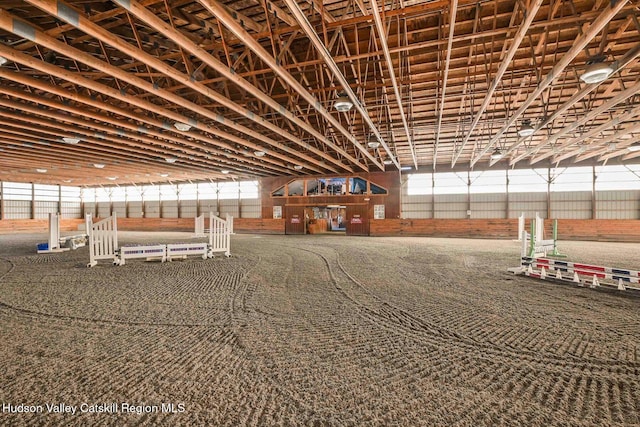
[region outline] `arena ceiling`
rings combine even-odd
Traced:
[[[242,179],[281,175],[358,173],[397,169],[431,171],[638,162],[640,153],[627,150],[640,136],[640,9],[638,1],[532,0],[451,1],[383,0],[111,0],[3,0],[0,4],[0,164],[0,180],[73,185],[104,185],[212,179]],[[586,70],[599,67],[605,79],[596,84],[581,81]],[[337,111],[336,106],[354,104],[349,111]],[[532,128],[524,136],[518,133],[524,126]]]

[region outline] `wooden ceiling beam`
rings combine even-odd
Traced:
[[[82,116],[132,131],[137,138],[141,138],[145,135],[156,138],[155,144],[163,144],[171,157],[186,159],[185,154],[191,156],[202,156],[209,152],[226,156],[230,153],[215,148],[208,137],[197,133],[189,133],[190,137],[202,143],[197,144],[179,134],[163,132],[157,129],[173,130],[166,123],[143,116],[137,115],[128,110],[109,105],[95,99],[70,92],[37,79],[32,78],[20,73],[12,72],[0,67],[0,77],[23,84],[30,87],[94,108],[101,113],[82,107],[74,107],[67,103],[57,103],[45,97],[39,97],[30,95],[25,92],[18,97]],[[286,172],[286,170],[272,164],[260,162],[245,156],[245,161],[255,166],[264,167],[275,171]],[[101,112],[110,111],[123,117],[127,117],[134,122],[116,119]],[[3,93],[14,95],[20,92],[1,87]],[[120,132],[117,128],[113,128],[112,132]],[[148,126],[142,126],[136,123],[142,123]]]
[[[203,49],[196,45],[183,35],[143,7],[136,1],[129,1],[115,0],[131,13],[161,33],[175,42],[181,47],[199,58],[209,66],[240,87],[246,90],[257,98],[307,131],[318,136],[317,132],[307,124],[299,120],[290,112],[250,83],[236,74],[233,70],[223,64]],[[310,146],[294,136],[277,128],[278,134],[284,136],[301,147],[324,159],[348,171],[353,169],[338,160]],[[273,140],[272,144],[281,150],[288,151],[299,156],[308,162],[321,168],[335,172],[336,169],[323,162],[314,159],[299,151],[291,150],[286,146]],[[268,128],[274,126],[261,117],[246,109],[242,109],[242,115]],[[225,101],[220,99],[231,108],[236,110],[242,107],[236,105],[230,100]],[[163,72],[171,73],[170,68],[165,63]],[[217,95],[209,90],[209,95],[213,97]],[[239,26],[230,16],[229,19]],[[118,46],[119,50],[125,46]],[[186,84],[196,82],[184,82]]]
[[[511,127],[522,114],[540,95],[562,72],[569,64],[605,26],[626,4],[628,0],[619,0],[618,2],[607,6],[593,22],[584,33],[579,36],[572,47],[558,62],[545,77],[545,78],[531,94],[515,113],[511,116],[507,122],[491,139],[480,152],[475,155],[470,164],[471,168],[491,149],[510,126]]]
[[[388,72],[393,90],[396,98],[396,102],[399,108],[400,116],[407,139],[412,157],[414,168],[418,169],[418,163],[414,145],[409,128],[404,109],[403,101],[400,93],[400,89],[397,81],[393,63],[387,42],[387,32],[384,26],[378,5],[376,0],[370,0],[371,9],[380,44],[381,44]],[[457,11],[457,0],[452,0],[455,2]],[[394,157],[390,152],[390,156]],[[384,10],[384,3],[383,5],[383,12]]]
[[[326,119],[332,126],[343,134],[355,146],[359,145],[357,141],[340,123],[336,118],[332,116],[316,98],[312,95],[295,79],[275,61],[275,59],[236,22],[216,0],[198,0],[201,4],[239,38],[260,57],[260,59],[270,66],[277,75],[284,80]],[[330,148],[344,157],[361,169],[365,171],[369,170],[368,166],[364,164],[312,128],[309,132]],[[373,163],[384,171],[384,166],[375,160]]]
[[[320,38],[314,30],[295,0],[284,0],[293,15],[299,23],[302,30],[307,36],[318,53],[322,57],[324,62],[336,78],[371,131],[376,137],[398,169],[400,169],[399,163],[366,110],[352,89],[344,74],[333,60],[331,54]],[[384,170],[384,166],[368,151],[367,147],[362,144],[356,139],[356,146],[360,151],[364,155],[376,164]]]
[[[640,93],[640,82],[635,85],[622,92],[599,107],[593,110],[578,120],[567,126],[558,132],[550,136],[545,144],[553,146],[556,141],[563,136],[573,131],[578,130],[582,126],[599,115],[608,111],[617,104],[622,102],[634,95]],[[554,148],[543,154],[531,159],[530,164],[534,164],[558,153],[563,149],[581,142],[613,126],[615,126],[640,114],[640,106],[625,113],[621,114],[616,118],[607,121],[601,125],[594,128],[578,138],[564,142],[556,148]]]
[[[291,154],[300,157],[301,155],[278,142],[244,126],[238,124],[164,89],[107,64],[90,55],[55,40],[40,31],[34,29],[35,36],[38,42],[46,45],[78,60],[93,68],[117,77],[149,93],[153,93],[168,101],[185,108],[211,120],[222,124]],[[180,72],[140,50],[122,41],[79,15],[74,23],[78,28],[134,57],[142,58],[145,63],[171,77],[186,84],[218,102],[223,102],[229,107],[241,107]],[[252,142],[229,133],[162,108],[137,98],[138,106],[147,110],[159,112],[165,116],[177,122],[188,123],[199,129],[253,150],[268,152],[269,157],[275,157],[289,163],[298,163],[293,158],[265,148]],[[35,5],[44,8],[47,12],[59,15],[57,8],[61,3],[55,4],[56,8],[48,8],[46,3],[41,0],[26,0]],[[0,13],[0,23],[6,30],[11,31],[11,16]],[[240,154],[235,146],[220,141],[217,145]],[[247,116],[256,116],[246,110],[240,109]],[[308,155],[305,160],[320,163]],[[262,125],[263,120],[256,118]],[[280,162],[279,166],[286,166]]]
[[[596,90],[598,87],[606,82],[606,81],[594,84],[584,84],[583,87],[557,109],[547,118],[538,125],[534,127],[534,134],[540,130],[546,127],[567,111],[579,101],[589,94]],[[617,61],[614,62],[611,66],[615,74],[619,73],[640,55],[640,42]],[[524,158],[538,151],[542,147],[534,146],[509,161],[511,167]],[[517,140],[505,153],[505,157],[514,152],[527,138],[523,137]]]
[[[460,155],[464,149],[475,128],[484,114],[496,90],[508,68],[512,65],[511,62],[515,55],[521,43],[524,39],[544,0],[535,0],[530,4],[530,9],[525,11],[524,19],[514,36],[513,40],[496,73],[494,76],[481,104],[479,110],[475,112],[473,120],[460,146],[456,151],[452,159],[451,167],[454,167]]]

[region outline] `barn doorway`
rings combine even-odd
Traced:
[[[325,206],[314,206],[305,208],[305,214],[308,215],[308,223],[307,232],[310,234],[346,234],[346,206],[334,205],[327,205]]]

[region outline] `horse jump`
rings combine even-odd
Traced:
[[[210,214],[209,243],[162,244],[119,247],[117,235],[117,218],[115,214],[94,224],[91,215],[87,214],[85,218],[86,228],[88,234],[90,250],[90,261],[88,267],[95,266],[99,260],[108,259],[115,265],[125,265],[127,259],[144,258],[148,260],[155,259],[163,262],[186,257],[190,255],[197,255],[205,259],[214,257],[214,253],[222,252],[225,256],[230,257],[230,229],[227,221]]]
[[[640,290],[640,272],[635,270],[608,267],[543,258],[522,257],[520,268],[509,270],[519,274],[544,280],[549,280],[569,282],[582,286],[588,286],[592,288],[607,287],[623,291],[629,289]]]

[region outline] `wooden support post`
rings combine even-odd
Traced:
[[[61,216],[59,217],[62,217],[62,194],[61,185],[58,185],[58,205],[57,214]]]
[[[0,220],[4,220],[5,218],[5,212],[4,193],[4,182],[0,180]]]
[[[591,219],[595,219],[597,218],[597,214],[596,181],[597,177],[596,172],[595,165],[591,167],[593,172],[592,179],[592,184],[591,205]]]
[[[546,205],[546,209],[547,213],[546,214],[546,218],[551,218],[551,197],[550,192],[552,179],[551,176],[551,169],[552,168],[548,167],[548,173],[547,188]]]
[[[505,218],[508,219],[510,218],[510,207],[509,186],[510,182],[509,177],[509,170],[508,167],[505,171],[506,185],[506,191],[505,212]]]
[[[35,187],[34,183],[31,183],[31,202],[30,204],[31,208],[30,217],[31,219],[35,219]]]

